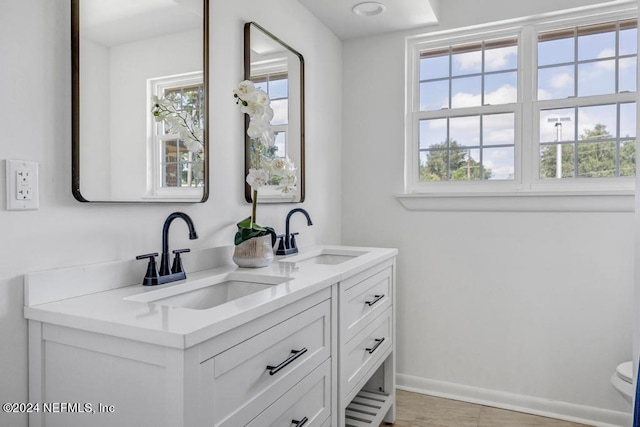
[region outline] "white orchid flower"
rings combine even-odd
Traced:
[[[257,191],[261,187],[267,184],[269,180],[269,176],[267,172],[263,169],[250,169],[248,174],[246,178],[246,182],[251,186],[254,191]]]
[[[255,86],[253,82],[249,80],[246,80],[241,82],[238,86],[238,88],[234,90],[234,94],[235,94],[240,98],[243,100],[247,99],[248,95],[255,91]]]
[[[291,161],[288,157],[275,157],[271,162],[270,167],[273,174],[279,176],[284,177],[296,171],[295,165]]]

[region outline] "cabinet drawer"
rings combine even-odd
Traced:
[[[392,309],[390,306],[386,311],[376,318],[368,325],[355,337],[344,346],[344,351],[341,357],[341,366],[340,370],[341,386],[341,396],[344,398],[367,374],[371,369],[376,367],[381,363],[392,347],[393,334],[392,315]]]
[[[369,322],[387,309],[392,303],[392,272],[390,267],[361,281],[345,290],[340,302],[341,328],[341,338],[344,342],[348,341],[365,327]]]
[[[213,410],[216,426],[236,426],[245,425],[330,356],[330,312],[330,299],[308,309],[221,353],[205,363],[213,363],[214,378],[213,383]]]
[[[287,427],[304,423],[304,427],[319,427],[331,416],[331,359],[327,359],[324,363],[301,381],[293,388],[281,397],[262,413],[249,423],[247,427],[285,426]]]

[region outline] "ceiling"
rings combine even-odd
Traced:
[[[373,0],[384,5],[386,9],[382,14],[374,16],[358,16],[352,12],[352,7],[365,0],[300,0],[298,1],[335,33],[340,39],[344,40],[403,30],[434,24],[438,22],[438,12],[439,0]]]
[[[82,38],[107,46],[112,46],[131,42],[196,28],[202,28],[202,0],[138,0],[134,2],[130,0],[83,0],[80,4],[80,17]]]

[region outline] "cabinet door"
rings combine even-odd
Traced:
[[[219,354],[204,363],[211,365],[214,373],[213,386],[213,412],[216,426],[238,426],[246,424],[307,375],[315,368],[330,357],[331,302],[326,300],[256,335]]]
[[[249,423],[247,427],[253,427],[280,426],[293,427],[298,425],[306,427],[321,427],[331,414],[331,364],[329,358],[319,367],[301,381],[293,388],[281,397],[262,413]]]

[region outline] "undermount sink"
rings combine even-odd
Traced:
[[[312,264],[337,265],[368,253],[367,251],[348,250],[323,248],[317,250],[297,255],[293,257],[283,259],[279,262],[305,263]]]
[[[154,290],[125,298],[126,300],[199,310],[208,309],[255,293],[272,287],[291,279],[290,277],[274,276],[262,276],[234,272],[176,285],[169,288]]]

